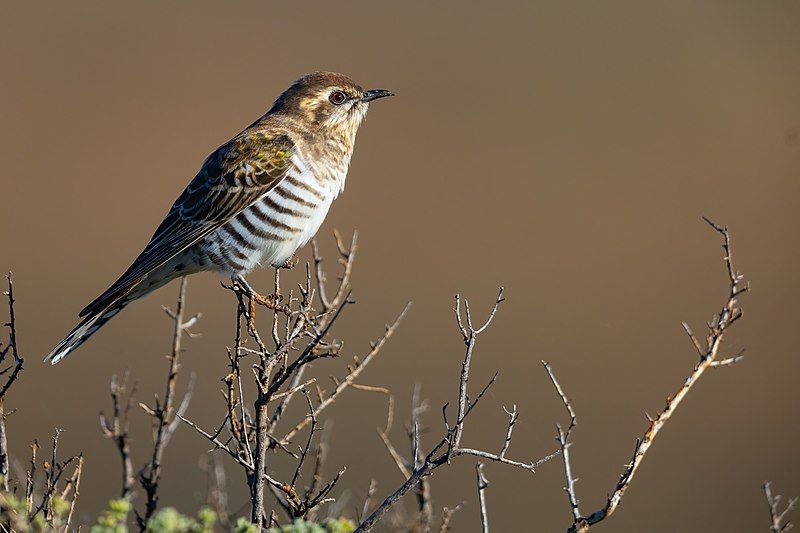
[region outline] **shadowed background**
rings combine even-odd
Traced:
[[[375,103],[360,133],[345,193],[336,203],[319,237],[330,256],[330,229],[361,230],[354,280],[356,301],[337,329],[348,357],[364,352],[408,300],[415,301],[411,314],[361,381],[392,388],[397,396],[397,422],[408,419],[412,386],[418,381],[430,403],[428,442],[441,433],[440,405],[455,398],[463,347],[450,310],[457,290],[469,297],[480,317],[502,283],[509,299],[479,343],[471,380],[476,388],[499,369],[498,381],[467,425],[464,444],[499,449],[507,418],[500,407],[517,404],[521,414],[509,456],[525,460],[554,451],[555,424],[565,417],[539,362],[548,358],[579,415],[572,451],[583,512],[602,506],[646,424],[644,411],[655,412],[688,374],[696,357],[679,324],[684,319],[700,331],[727,294],[718,236],[700,221],[701,213],[732,227],[737,265],[752,282],[753,292],[742,300],[745,316],[725,344],[725,355],[747,347],[747,359],[736,367],[709,372],[660,435],[616,514],[598,529],[613,531],[757,531],[769,527],[760,483],[769,478],[779,493],[800,494],[797,405],[798,227],[800,215],[800,5],[794,2],[531,2],[516,6],[468,2],[448,3],[84,2],[3,2],[0,23],[0,268],[15,270],[19,339],[27,367],[6,405],[19,410],[8,422],[12,455],[24,464],[34,437],[46,442],[54,427],[64,428],[61,450],[88,454],[78,518],[87,522],[119,489],[117,451],[99,432],[97,411],[108,408],[109,376],[129,368],[144,401],[163,388],[171,325],[159,308],[175,301],[176,283],[131,306],[64,363],[52,369],[39,361],[76,322],[76,313],[128,266],[207,154],[259,116],[294,78],[316,68],[345,72],[367,87],[391,88],[399,96]],[[350,492],[344,513],[361,506],[370,478],[377,478],[380,499],[402,481],[374,430],[385,422],[385,400],[368,392],[350,390],[327,412],[326,425],[334,421],[328,474],[347,464],[340,492]],[[181,390],[190,371],[199,375],[189,416],[211,428],[224,413],[219,392],[233,326],[234,301],[213,275],[200,275],[189,282],[188,312],[202,311],[201,337],[187,342]],[[570,519],[560,464],[554,460],[535,474],[487,464],[489,519],[498,531],[564,531]],[[205,497],[205,475],[198,466],[209,445],[182,427],[166,452],[161,502],[193,512]],[[432,478],[435,509],[467,502],[452,524],[457,532],[479,528],[473,462],[465,458]],[[142,464],[149,449],[149,419],[134,412],[134,464]],[[227,461],[232,511],[245,512],[246,488],[238,469]],[[317,364],[317,376],[343,372],[344,360]],[[249,281],[267,291],[272,274],[259,271]],[[394,442],[406,451],[402,424],[395,423]]]

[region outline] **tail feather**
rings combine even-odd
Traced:
[[[116,302],[113,306],[99,311],[88,316],[77,325],[52,351],[44,360],[56,364],[82,344],[108,321],[123,309],[128,302]]]

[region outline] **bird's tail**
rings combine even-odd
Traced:
[[[123,309],[129,301],[123,300],[116,302],[104,309],[91,314],[82,320],[51,352],[44,360],[55,364],[59,362],[82,344],[108,321]]]

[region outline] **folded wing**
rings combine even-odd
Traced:
[[[176,201],[142,252],[124,274],[106,291],[80,312],[80,316],[100,312],[130,291],[150,273],[228,221],[272,189],[285,177],[290,166],[294,145],[286,134],[247,130],[210,155],[198,173]]]

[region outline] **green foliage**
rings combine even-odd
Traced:
[[[233,529],[234,533],[258,533],[258,527],[247,519],[241,516],[237,521]]]
[[[147,525],[146,531],[152,533],[212,533],[217,517],[215,512],[209,508],[205,507],[198,512],[197,518],[193,518],[180,514],[175,508],[167,507],[156,513]]]
[[[280,529],[276,528],[269,529],[269,533],[350,533],[355,530],[355,525],[348,519],[341,518],[339,519],[329,519],[320,524],[305,521],[301,519],[296,519],[291,525],[283,526]]]
[[[62,518],[66,516],[70,508],[70,504],[67,500],[57,495],[52,498],[51,503],[51,508],[53,513],[56,518]]]
[[[19,533],[33,533],[64,530],[71,503],[59,496],[53,496],[48,506],[50,519],[45,517],[45,512],[39,512],[29,521],[26,501],[17,497],[12,493],[0,491],[0,531],[15,531]],[[217,514],[211,509],[205,506],[199,510],[196,517],[186,516],[170,506],[158,511],[147,524],[145,531],[149,533],[213,533],[217,520]],[[127,499],[116,499],[109,501],[107,509],[98,517],[96,524],[90,528],[90,533],[126,533],[130,531],[128,523],[134,506]],[[267,530],[271,533],[352,533],[355,529],[355,524],[346,518],[328,519],[321,523],[310,522],[298,518],[291,524]],[[259,533],[259,528],[243,517],[238,520],[231,530],[236,533]]]
[[[124,499],[116,499],[109,502],[108,509],[102,513],[98,520],[96,525],[92,526],[91,533],[127,533],[128,529],[126,524],[128,515],[132,509],[132,504],[128,501]]]
[[[29,520],[27,505],[25,500],[19,498],[10,492],[0,492],[0,531],[14,531],[22,533],[41,531],[63,530],[66,526],[66,519],[70,509],[70,502],[57,495],[50,498],[47,506]],[[49,522],[45,514],[50,517]]]
[[[217,520],[217,515],[215,511],[208,507],[203,506],[198,512],[197,521],[202,527],[201,531],[213,531],[213,527]]]
[[[213,533],[217,517],[214,511],[206,507],[200,510],[196,518],[183,515],[170,506],[159,511],[151,518],[146,527],[146,531],[150,533]],[[100,516],[96,525],[91,528],[91,533],[128,533],[127,521],[128,515],[132,509],[131,503],[123,499],[109,501],[109,508]]]
[[[16,497],[15,495],[9,492],[2,492],[0,495],[0,522],[5,530],[10,530],[24,532],[31,531],[31,525],[28,521],[26,505],[25,501]]]

